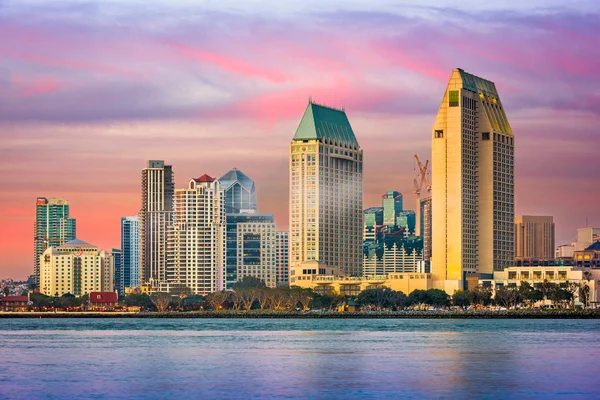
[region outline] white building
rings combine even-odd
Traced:
[[[588,247],[595,242],[600,240],[600,228],[581,228],[577,230],[577,239],[575,251],[580,251],[584,250]]]
[[[387,248],[387,246],[383,245],[383,255],[379,258],[376,253],[369,257],[364,254],[363,267],[363,272],[364,276],[381,275],[386,275],[392,273],[399,273],[422,272],[421,268],[423,261],[423,256],[414,249],[409,254],[402,245],[399,249],[395,243],[391,248]]]
[[[68,293],[77,296],[85,295],[92,291],[103,292],[114,292],[114,270],[113,259],[108,252],[88,243],[75,239],[57,247],[49,247],[40,257],[40,284],[39,288],[41,293],[50,296],[61,296]]]
[[[317,105],[310,100],[290,146],[290,267],[307,262],[319,262],[331,267],[338,267],[348,275],[359,276],[362,272],[362,258],[363,212],[362,208],[363,180],[362,168],[363,160],[363,153],[357,141],[344,110]]]
[[[167,280],[169,287],[189,288],[194,293],[203,295],[225,289],[225,228],[226,222],[224,200],[224,193],[217,180],[205,174],[199,178],[190,180],[188,188],[175,190],[173,223],[169,228],[167,258]]]

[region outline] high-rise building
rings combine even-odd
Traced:
[[[390,191],[382,195],[383,211],[383,224],[385,225],[392,226],[396,225],[396,219],[399,213],[403,211],[403,199],[402,194],[396,191]]]
[[[418,231],[415,235],[423,237],[423,258],[427,266],[427,270],[429,270],[428,266],[432,253],[432,202],[431,197],[428,197],[419,199],[419,220],[417,224]]]
[[[235,283],[248,275],[262,280],[267,287],[275,288],[277,283],[276,258],[276,232],[273,214],[247,213],[238,213],[236,214],[227,214],[226,253],[226,282],[227,288],[231,288]]]
[[[343,273],[350,275],[360,275],[362,271],[362,251],[363,221],[362,198],[363,176],[362,170],[363,154],[344,110],[326,107],[309,102],[290,146],[290,269],[306,262],[318,262],[327,266],[339,268]]]
[[[165,165],[163,160],[150,160],[147,167],[142,172],[142,200],[139,215],[140,247],[139,271],[141,283],[147,283],[152,281],[155,285],[165,280],[166,268],[166,257],[167,229],[171,221],[173,213],[174,176],[171,165]]]
[[[218,179],[225,193],[225,203],[226,213],[238,213],[253,210],[257,210],[256,190],[254,181],[242,172],[236,168],[234,168]]]
[[[34,230],[34,274],[36,283],[40,284],[40,257],[45,250],[50,247],[57,247],[76,238],[76,220],[69,217],[69,205],[68,201],[62,198],[52,198],[38,197],[36,203],[36,218]]]
[[[415,235],[416,219],[416,215],[414,211],[410,210],[400,211],[396,218],[396,225],[403,228],[405,232],[405,236],[411,235]]]
[[[512,265],[514,257],[514,137],[494,83],[468,73],[457,68],[452,73],[432,130],[432,241],[433,249],[431,269],[434,286],[442,288],[451,293],[457,288],[466,287],[467,276],[474,277],[476,273],[488,275]]]
[[[121,218],[121,233],[122,267],[120,276],[118,276],[119,283],[118,288],[120,294],[124,294],[125,288],[132,287],[136,287],[140,286],[140,272],[139,267],[140,243],[139,216],[128,216]]]
[[[391,247],[383,246],[380,253],[376,252],[370,254],[365,254],[363,262],[364,276],[371,276],[375,275],[380,276],[386,275],[392,273],[398,273],[421,272],[420,269],[423,258],[421,252],[423,250],[413,247],[411,248],[402,244],[399,246],[394,243]]]
[[[112,248],[111,252],[113,269],[113,274],[114,280],[113,285],[116,292],[120,294],[124,294],[124,289],[122,285],[123,265],[122,267],[123,257],[123,253],[121,249],[116,248]]]
[[[167,273],[167,283],[172,288],[188,288],[194,293],[204,295],[225,289],[225,233],[226,223],[224,201],[224,193],[217,180],[205,174],[198,178],[190,180],[188,188],[175,190],[173,223],[169,228],[168,238]]]
[[[535,216],[524,215],[515,217],[514,226],[515,260],[533,259],[538,260],[553,260],[555,255],[555,227],[552,216]]]
[[[88,294],[93,291],[106,292],[114,291],[114,268],[112,255],[104,250],[80,240],[75,239],[56,247],[50,247],[44,251],[40,258],[40,284],[39,288],[41,293],[50,296],[61,296],[65,294],[71,294],[77,296]]]
[[[600,240],[600,228],[591,228],[585,227],[587,228],[581,228],[577,230],[577,240],[575,246],[575,251],[580,251],[584,250],[594,243]]]
[[[374,242],[377,238],[377,228],[383,225],[383,207],[372,207],[364,210],[364,217],[363,242]]]
[[[289,281],[289,233],[286,231],[276,231],[276,251],[275,255],[276,261],[276,285],[281,286],[288,285]]]

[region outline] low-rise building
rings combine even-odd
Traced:
[[[600,241],[597,241],[583,250],[579,251],[574,251],[573,256],[574,262],[576,267],[585,268],[600,269]]]
[[[28,295],[26,296],[3,296],[0,300],[0,310],[17,312],[18,311],[26,311],[30,300]]]
[[[115,292],[91,292],[89,295],[89,304],[88,309],[91,311],[113,311],[118,303],[118,294],[115,290]]]

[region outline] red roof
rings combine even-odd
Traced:
[[[89,296],[90,303],[94,304],[95,303],[118,303],[118,296],[116,292],[91,292]]]
[[[203,175],[198,178],[195,178],[194,181],[199,182],[214,182],[215,180],[216,179],[209,176],[206,174]]]
[[[0,299],[3,302],[28,302],[29,300],[28,296],[5,296]]]

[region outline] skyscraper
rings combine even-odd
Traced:
[[[417,221],[417,231],[416,235],[423,237],[423,258],[426,264],[427,271],[429,271],[429,262],[432,255],[432,202],[431,197],[428,197],[419,199],[419,221]]]
[[[114,282],[113,280],[114,290],[120,294],[124,294],[124,289],[122,285],[122,281],[121,277],[123,274],[122,261],[123,263],[123,254],[121,249],[116,248],[112,248],[111,252],[113,269],[113,274]]]
[[[416,215],[414,211],[410,210],[407,210],[399,212],[396,218],[396,225],[403,228],[405,232],[405,236],[413,235],[415,234],[416,220]]]
[[[220,178],[218,180],[225,193],[225,203],[226,213],[239,213],[243,211],[257,210],[256,190],[254,181],[235,167]]]
[[[306,262],[319,262],[329,266],[336,267],[348,275],[361,275],[363,226],[362,195],[363,177],[362,173],[363,153],[357,141],[344,110],[325,107],[309,101],[308,105],[291,143],[290,150],[290,269]]]
[[[234,213],[226,215],[227,223],[226,244],[226,264],[226,282],[227,288],[231,288],[235,283],[247,276],[255,277],[263,281],[267,287],[275,288],[277,284],[276,277],[276,234],[274,218],[273,214],[249,213]]]
[[[389,226],[395,226],[397,222],[396,219],[399,214],[403,209],[403,199],[402,194],[396,191],[390,191],[382,195],[383,211],[383,224]]]
[[[151,280],[156,283],[165,281],[167,228],[171,221],[173,210],[174,176],[171,165],[167,165],[161,160],[150,160],[147,167],[142,172],[142,200],[139,215],[140,245],[140,279],[144,284]]]
[[[277,231],[276,234],[276,285],[278,286],[287,285],[289,282],[289,233],[286,231]]]
[[[36,203],[36,218],[34,230],[34,272],[36,284],[40,284],[40,257],[45,250],[50,247],[57,247],[76,238],[76,220],[69,217],[69,205],[68,201],[62,198],[52,198],[38,197]]]
[[[121,238],[122,264],[121,274],[117,278],[119,281],[118,289],[120,294],[124,293],[125,288],[130,287],[135,287],[140,286],[140,274],[139,267],[140,241],[139,220],[139,216],[129,216],[121,218]]]
[[[436,287],[445,288],[448,293],[465,286],[467,275],[479,273],[489,275],[512,264],[514,255],[514,137],[494,83],[465,72],[457,68],[452,73],[432,130],[432,186],[433,250],[431,270]]]
[[[515,254],[515,260],[523,260],[527,259],[542,260],[553,260],[555,253],[555,227],[552,216],[533,216],[523,215],[521,216],[516,216],[514,222]]]
[[[170,287],[189,288],[194,293],[204,295],[225,289],[225,235],[226,223],[224,201],[224,193],[216,179],[205,174],[198,178],[190,180],[188,188],[175,190],[175,194],[173,224],[169,227],[168,242],[167,273],[167,282]]]

